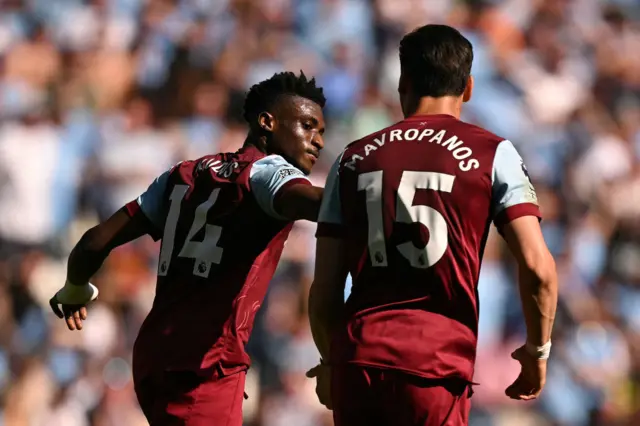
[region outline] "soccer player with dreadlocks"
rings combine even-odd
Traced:
[[[69,330],[80,330],[87,315],[86,305],[97,297],[99,290],[88,281],[100,267],[112,249],[146,234],[162,240],[158,265],[156,294],[152,309],[141,327],[133,352],[133,371],[135,388],[142,410],[152,426],[177,424],[190,426],[211,425],[241,426],[245,375],[250,362],[244,348],[251,331],[255,315],[261,304],[294,221],[300,219],[316,221],[323,189],[312,186],[307,178],[323,146],[324,121],[322,109],[326,103],[322,90],[304,76],[285,72],[253,86],[245,99],[244,116],[250,128],[244,147],[233,153],[221,153],[179,163],[158,177],[142,195],[122,208],[106,221],[87,231],[70,254],[66,284],[50,301],[53,312],[65,319]]]

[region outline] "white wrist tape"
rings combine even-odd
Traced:
[[[67,281],[62,289],[57,294],[58,301],[62,304],[81,305],[87,304],[87,303],[96,299],[99,293],[97,287],[90,283],[78,286]]]
[[[550,339],[547,343],[542,346],[537,346],[532,344],[528,342],[525,345],[525,350],[531,355],[536,358],[540,360],[545,360],[549,358],[551,347],[552,345]]]

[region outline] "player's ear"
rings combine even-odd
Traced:
[[[273,115],[268,112],[264,111],[264,112],[260,113],[258,117],[258,123],[261,129],[268,132],[273,132],[275,124],[275,119]]]
[[[463,102],[468,102],[472,97],[474,85],[474,80],[473,76],[470,75],[467,81],[467,86],[466,84],[465,90],[463,94]]]
[[[398,84],[398,91],[400,95],[402,95],[409,92],[409,84],[408,80],[405,75],[403,71],[401,73]]]
[[[410,103],[411,84],[405,73],[401,71],[401,75],[399,79],[398,88],[399,98],[402,111],[405,117],[411,115],[413,107]]]

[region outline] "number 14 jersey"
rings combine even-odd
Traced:
[[[181,162],[157,178],[141,196],[127,205],[130,215],[141,209],[153,226],[152,236],[156,239],[162,238],[158,267],[156,293],[152,309],[142,325],[134,346],[133,371],[136,382],[151,373],[169,370],[193,371],[204,376],[213,376],[220,372],[229,374],[248,368],[249,359],[244,349],[252,328],[255,315],[261,304],[293,224],[274,211],[273,202],[287,186],[295,184],[311,184],[302,172],[277,155],[266,156],[253,146],[247,146],[236,152],[207,156],[197,160]]]
[[[349,269],[353,280],[352,292],[346,304],[346,326],[334,339],[332,346],[332,361],[395,369],[433,379],[456,377],[472,381],[476,349],[479,312],[477,286],[482,255],[491,223],[499,228],[513,219],[527,215],[540,216],[536,195],[523,162],[511,143],[484,130],[447,115],[426,115],[412,117],[349,145],[335,163],[328,178],[319,219],[318,236],[343,238],[348,248]]]

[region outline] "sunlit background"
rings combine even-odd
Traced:
[[[332,160],[348,142],[399,120],[397,45],[404,32],[426,23],[448,23],[462,29],[474,44],[476,90],[462,117],[512,140],[523,155],[538,191],[544,218],[543,231],[558,264],[561,288],[547,387],[538,403],[515,403],[502,393],[519,372],[508,354],[525,339],[512,259],[494,231],[490,237],[480,279],[481,325],[471,426],[640,425],[640,3],[636,0],[488,0],[482,1],[408,0],[2,0],[0,12],[0,426],[145,426],[134,396],[130,367],[132,343],[153,299],[158,245],[147,237],[114,251],[94,281],[101,289],[101,300],[92,306],[86,329],[72,334],[48,311],[47,300],[65,281],[66,257],[81,233],[141,193],[154,177],[179,160],[239,148],[247,131],[241,117],[244,94],[251,85],[281,70],[303,71],[318,78],[327,95],[327,145],[311,179],[322,186]],[[305,300],[312,276],[315,225],[297,223],[257,321],[249,349],[255,363],[248,377],[245,426],[331,426],[331,415],[316,402],[313,384],[303,374],[319,360],[308,329]]]

